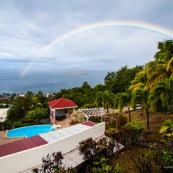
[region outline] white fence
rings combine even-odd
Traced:
[[[79,144],[79,142],[87,138],[91,137],[94,139],[104,135],[105,129],[105,123],[103,122],[81,132],[77,133],[73,135],[60,140],[37,147],[6,156],[0,158],[0,172],[3,173],[18,173],[38,165],[42,164],[42,157],[46,157],[48,155],[46,154],[51,154],[54,152],[61,151],[63,155],[75,149]]]

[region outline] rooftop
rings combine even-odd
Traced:
[[[75,108],[79,106],[72,101],[64,98],[60,98],[49,102],[48,103],[51,108],[58,109],[73,108]]]

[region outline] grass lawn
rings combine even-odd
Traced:
[[[140,152],[147,153],[148,151],[149,150],[143,147],[134,146],[130,146],[129,148],[124,150],[123,152],[119,154],[117,158],[113,158],[111,161],[112,166],[113,165],[116,165],[117,163],[122,167],[123,167],[125,173],[137,173],[138,171],[135,167],[133,162],[131,158],[130,159],[130,154],[133,156],[138,156]],[[164,121],[168,119],[173,119],[173,114],[162,113],[154,112],[150,111],[149,115],[150,119],[150,132],[148,136],[148,140],[153,141],[159,141],[161,136],[158,132]],[[146,129],[146,115],[141,115],[143,112],[143,110],[135,110],[137,111],[132,111],[131,114],[132,121],[138,121],[144,124],[144,125]],[[155,165],[153,163],[152,167],[152,171],[153,173],[157,173],[158,171]],[[128,113],[124,114],[128,119]]]

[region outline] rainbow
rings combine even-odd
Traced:
[[[102,22],[86,25],[73,30],[64,34],[57,38],[53,40],[48,44],[42,48],[40,52],[28,66],[22,71],[21,76],[21,77],[25,76],[25,75],[34,63],[39,59],[49,50],[54,46],[73,36],[74,36],[83,32],[85,32],[97,29],[113,27],[126,27],[137,28],[141,29],[146,30],[160,34],[168,38],[168,39],[172,39],[173,37],[173,31],[167,29],[159,26],[147,23],[142,22],[130,21],[111,21],[109,22]]]

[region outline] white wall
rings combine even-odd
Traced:
[[[105,129],[105,124],[104,122],[94,126],[89,129],[83,131],[73,135],[57,141],[41,146],[31,149],[30,149],[3,157],[0,157],[0,173],[18,173],[20,172],[36,166],[42,164],[42,157],[46,157],[48,155],[46,154],[51,154],[54,152],[61,151],[63,155],[75,149],[79,144],[79,142],[87,138],[91,137],[94,139],[104,135]]]

